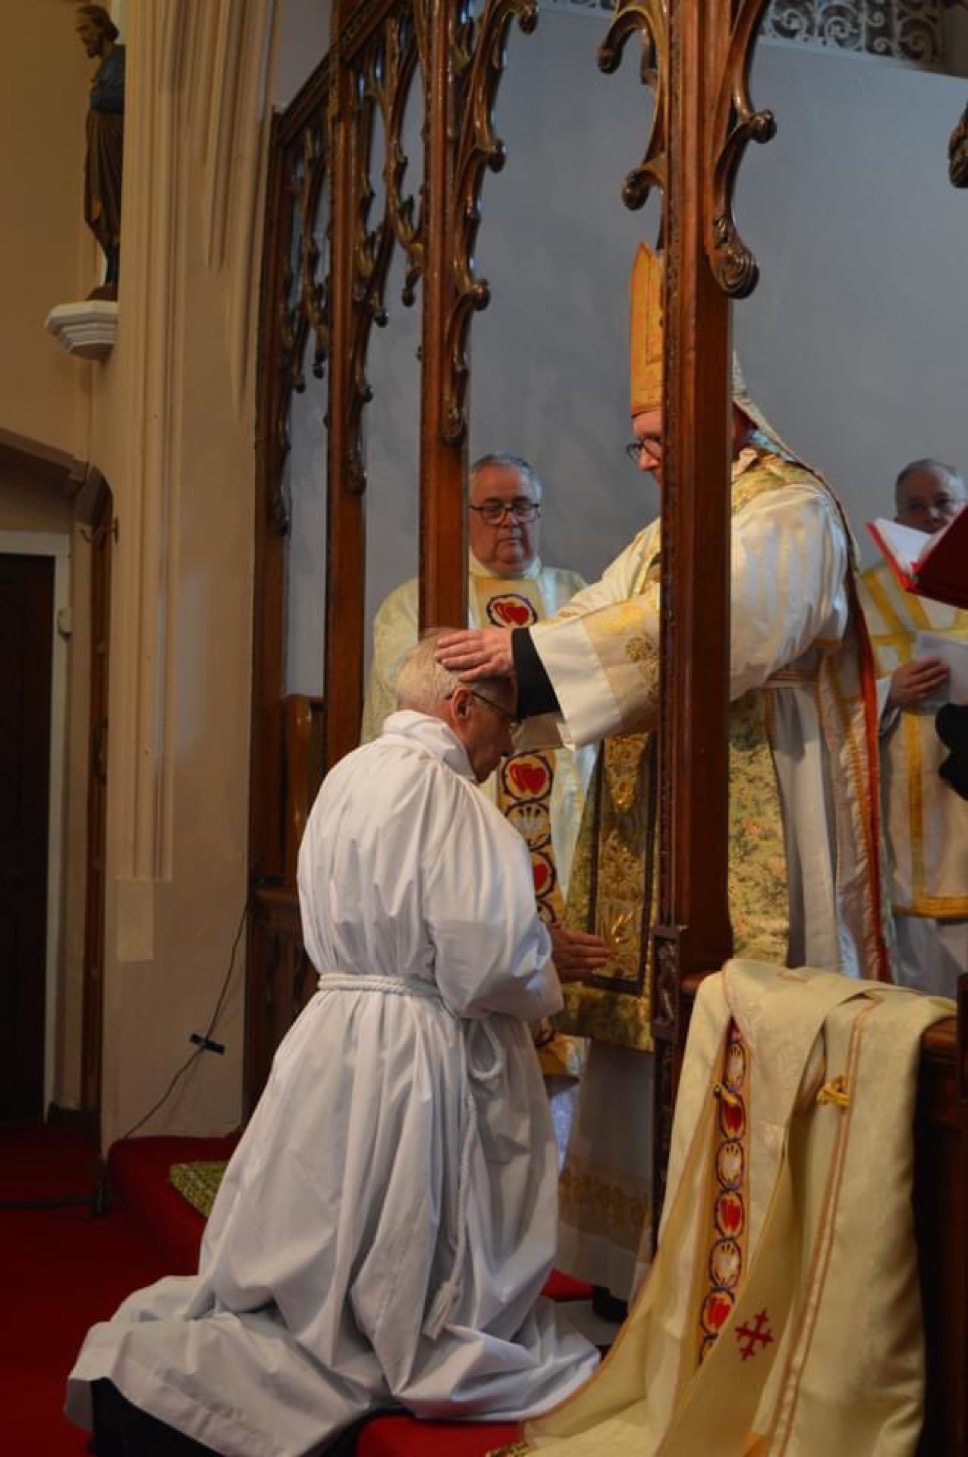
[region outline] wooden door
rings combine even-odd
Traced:
[[[49,802],[50,791],[51,695],[54,558],[0,554],[0,889],[0,1122],[40,1119],[43,1113]]]

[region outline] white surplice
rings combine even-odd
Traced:
[[[90,1425],[89,1382],[107,1377],[137,1406],[210,1447],[233,1457],[291,1457],[318,1452],[354,1419],[372,1407],[399,1404],[423,1418],[512,1419],[550,1406],[593,1370],[598,1354],[539,1293],[554,1257],[557,1171],[554,1137],[528,1024],[562,1005],[547,933],[536,915],[527,851],[520,837],[476,788],[463,747],[442,721],[405,711],[392,716],[379,740],[347,756],[327,777],[311,814],[298,863],[305,946],[320,974],[320,988],[278,1049],[268,1085],[226,1173],[204,1239],[198,1277],[167,1279],[127,1299],[111,1321],[92,1328],[68,1382],[68,1415]]]

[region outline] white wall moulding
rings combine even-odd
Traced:
[[[46,328],[68,353],[87,359],[104,360],[114,347],[117,329],[118,305],[116,301],[88,301],[58,305],[51,310],[46,321]]]
[[[964,0],[773,0],[762,21],[761,36],[764,40],[874,56],[930,67],[942,67],[945,57],[944,11],[958,6]],[[548,9],[593,15],[615,10],[614,0],[542,0]]]

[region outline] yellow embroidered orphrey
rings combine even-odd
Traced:
[[[667,1196],[657,1258],[613,1349],[599,1370],[575,1395],[525,1426],[525,1441],[502,1449],[501,1457],[780,1457],[780,1454],[874,1453],[879,1457],[913,1457],[922,1427],[924,1364],[912,1192],[912,1133],[921,1037],[926,1028],[955,1012],[954,1003],[891,986],[803,968],[799,972],[750,961],[729,961],[722,972],[705,979],[695,1004],[675,1114]],[[728,1196],[725,1235],[746,1231],[746,1250],[739,1253],[725,1236],[716,1202]],[[728,1286],[729,1298],[709,1321],[710,1297]],[[863,1340],[858,1329],[857,1296],[863,1292]],[[697,1331],[718,1333],[697,1343]],[[723,1088],[732,1094],[725,1117]]]

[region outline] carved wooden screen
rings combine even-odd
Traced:
[[[247,1106],[261,1089],[275,1044],[313,987],[301,945],[294,882],[294,836],[324,768],[356,744],[361,705],[364,619],[367,357],[383,314],[388,262],[397,247],[407,259],[407,289],[421,308],[420,601],[423,621],[459,621],[464,613],[463,491],[467,426],[468,344],[473,312],[488,303],[488,286],[474,275],[473,255],[484,172],[502,161],[491,118],[510,24],[534,28],[532,0],[488,0],[475,15],[466,0],[345,0],[337,10],[331,55],[273,128],[264,273],[259,415],[252,798],[252,912],[249,940]],[[731,951],[726,889],[730,439],[728,389],[731,301],[754,289],[758,269],[732,222],[732,192],[746,144],[770,138],[774,120],[751,105],[747,77],[767,0],[623,0],[599,57],[604,69],[617,66],[630,42],[643,47],[643,77],[656,93],[654,118],[639,167],[625,180],[625,201],[637,208],[654,186],[663,191],[666,269],[666,442],[663,490],[662,676],[659,890],[656,942],[657,1172],[664,1172],[676,1078],[694,989]],[[929,1338],[930,1407],[923,1452],[968,1452],[968,1255],[964,1249],[968,1070],[952,1024],[942,1024],[928,1038],[919,1109],[919,1214]],[[328,371],[328,517],[325,675],[326,703],[285,700],[283,663],[286,503],[282,486],[290,395],[298,386],[309,339],[314,369]],[[419,72],[424,100],[424,185],[418,197],[405,196],[400,124],[410,87]],[[329,267],[322,266],[315,212],[323,189],[330,195]],[[371,175],[372,135],[378,119],[389,164],[381,181]]]

